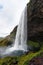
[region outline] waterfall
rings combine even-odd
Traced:
[[[15,40],[12,46],[13,47],[8,47],[3,49],[2,47],[2,50],[0,51],[1,53],[0,54],[3,55],[7,55],[8,53],[8,55],[14,51],[14,52],[20,50],[25,51],[23,52],[27,51],[27,5],[22,13],[22,15],[18,26],[16,35]]]
[[[22,50],[27,51],[27,43],[26,45],[27,41],[27,8],[26,6],[22,14],[19,25],[17,31],[16,38],[14,44],[14,49],[17,50]]]

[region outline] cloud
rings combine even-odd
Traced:
[[[9,34],[10,34],[10,33],[16,25],[20,24],[19,23],[20,18],[23,10],[29,0],[0,0],[0,36],[5,36]]]

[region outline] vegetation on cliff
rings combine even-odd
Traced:
[[[29,49],[31,50],[24,55],[20,56],[13,57],[15,56],[11,57],[0,58],[0,65],[32,65],[30,64],[33,63],[32,60],[37,57],[39,57],[43,58],[43,17],[42,13],[43,15],[42,10],[43,12],[42,8],[42,4],[43,4],[42,0],[30,0],[30,1],[27,5],[27,37],[28,35],[27,40],[27,45],[31,47],[33,49]],[[17,29],[17,25],[12,32],[9,34],[11,35],[9,35],[4,38],[0,38],[0,46],[8,46],[12,44],[15,38],[16,33]],[[36,58],[35,61],[36,62]],[[38,65],[36,63],[35,64]],[[41,5],[40,6],[40,4],[41,4]],[[36,5],[37,5],[37,6],[36,7]],[[41,62],[41,61],[40,60],[40,62]],[[31,62],[31,63],[30,63],[30,62]],[[34,65],[34,64],[33,64],[33,65]]]

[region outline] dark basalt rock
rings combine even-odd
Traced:
[[[43,41],[43,0],[30,0],[30,1],[27,5],[27,33],[28,37],[27,38],[28,40],[39,41]]]

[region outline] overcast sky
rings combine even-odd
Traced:
[[[21,14],[24,8],[28,1],[29,3],[29,0],[28,0],[0,0],[0,37],[2,37],[6,36],[12,31],[15,26],[19,24],[19,19],[20,21]]]

